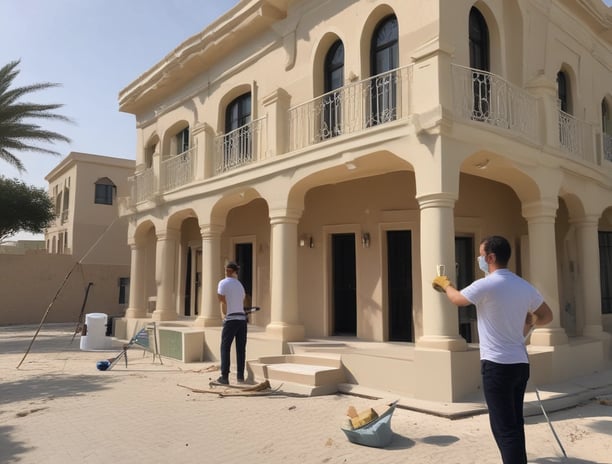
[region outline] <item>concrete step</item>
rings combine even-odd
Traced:
[[[267,380],[276,384],[283,383],[282,390],[284,391],[312,396],[330,394],[338,391],[338,384],[346,382],[345,372],[339,355],[322,354],[297,355],[287,355],[262,357],[255,361],[249,361],[248,366],[257,381]]]

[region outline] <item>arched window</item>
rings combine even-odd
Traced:
[[[561,110],[566,113],[571,113],[569,95],[570,97],[569,88],[569,81],[565,72],[560,70],[557,74],[557,88],[558,98]]]
[[[226,108],[225,132],[228,133],[245,125],[251,121],[251,95],[250,92],[242,95],[233,100]]]
[[[95,183],[95,195],[94,202],[95,204],[112,205],[113,203],[113,196],[116,191],[116,187],[114,183],[107,177],[99,178]]]
[[[342,133],[341,122],[341,93],[333,91],[342,87],[344,82],[344,47],[342,41],[338,40],[331,47],[326,55],[324,67],[324,89],[325,95],[322,102],[322,119],[321,136],[323,139],[335,136]]]
[[[251,92],[242,95],[230,102],[226,109],[225,118],[225,135],[223,138],[223,158],[222,165],[217,167],[217,171],[225,171],[232,168],[252,161],[253,153],[252,154],[251,113]]]
[[[398,22],[395,15],[390,15],[381,20],[374,31],[371,42],[371,73],[373,77],[369,88],[371,93],[371,108],[369,125],[375,125],[396,119],[397,113],[396,99],[397,79],[396,73],[389,72],[398,68],[399,64]]]
[[[489,31],[485,19],[478,9],[472,7],[469,16],[469,41],[470,67],[473,71],[472,73],[473,105],[472,118],[481,121],[485,121],[488,119],[490,110],[490,93],[491,85],[489,72],[490,70],[490,58]]]
[[[480,11],[472,6],[470,11],[469,20],[469,41],[470,63],[470,67],[476,69],[484,71],[490,71],[490,56],[489,33],[488,27],[484,18]]]
[[[176,148],[176,155],[183,153],[189,150],[190,143],[189,138],[190,138],[189,127],[186,127],[176,134],[175,138]]]
[[[602,119],[603,155],[605,160],[612,161],[612,116],[609,105],[606,99],[604,98],[601,104]]]

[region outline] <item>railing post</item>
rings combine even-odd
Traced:
[[[288,113],[290,96],[283,88],[279,88],[264,98],[262,102],[267,114],[267,147],[263,146],[264,150],[267,148],[267,153],[259,153],[259,159],[262,159],[286,153],[287,149],[287,136],[289,127],[288,122],[289,115]]]

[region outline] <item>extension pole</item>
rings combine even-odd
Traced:
[[[69,271],[66,275],[62,283],[58,289],[54,297],[48,306],[34,335],[28,346],[28,347],[23,357],[19,363],[16,367],[17,369],[21,366],[29,352],[38,334],[42,327],[51,308],[55,302],[74,270],[81,262],[76,262]]]
[[[538,388],[535,389],[536,394],[539,404],[544,416],[546,419],[554,437],[556,440],[565,458],[567,458],[567,455],[561,442],[543,406],[543,404],[540,397]]]
[[[74,270],[89,254],[98,244],[103,237],[119,218],[118,216],[111,222],[94,243],[78,261],[74,264],[65,277],[62,283],[58,289],[54,297],[48,306],[34,335],[22,359],[16,367],[17,369],[21,366],[28,354],[41,328],[45,321],[47,316],[60,293],[65,286],[70,276]]]

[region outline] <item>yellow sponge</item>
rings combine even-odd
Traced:
[[[378,414],[371,407],[357,414],[359,415],[350,419],[353,426],[353,428],[357,428],[362,427],[367,424],[378,418]]]

